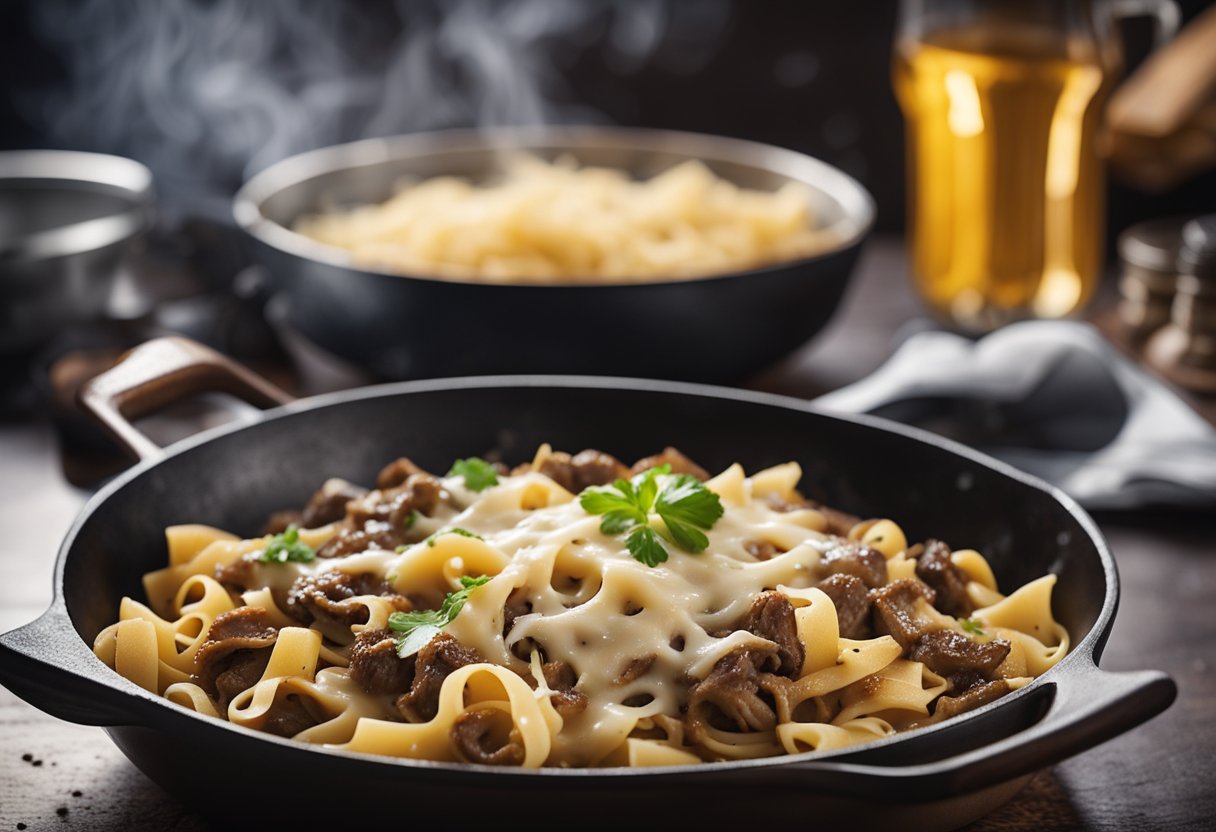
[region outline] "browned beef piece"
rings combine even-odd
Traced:
[[[719,660],[707,676],[690,687],[686,722],[689,733],[694,739],[703,736],[705,728],[709,726],[735,731],[748,732],[771,730],[777,725],[777,713],[772,701],[772,683],[779,678],[762,672],[758,668],[770,662],[775,652],[748,648],[733,651]]]
[[[288,615],[304,624],[309,624],[318,619],[348,626],[367,623],[368,615],[365,605],[349,601],[357,596],[374,595],[386,597],[395,610],[405,612],[412,610],[412,604],[377,576],[370,573],[353,574],[333,570],[314,575],[304,575],[296,580],[288,592],[284,608]]]
[[[295,510],[285,510],[272,513],[265,523],[261,535],[275,535],[285,532],[292,524],[300,526],[303,515],[301,511]]]
[[[375,490],[360,499],[348,503],[346,514],[353,527],[358,529],[373,521],[387,523],[395,529],[405,530],[411,522],[414,510],[430,517],[442,496],[442,487],[438,480],[429,474],[420,473],[411,475],[401,485],[385,490]]]
[[[396,699],[396,709],[408,720],[415,723],[426,722],[434,718],[437,712],[439,694],[443,681],[454,671],[469,664],[481,662],[482,658],[477,651],[463,646],[458,640],[446,633],[439,633],[416,656],[414,676],[409,692]]]
[[[218,697],[225,708],[231,698],[257,681],[269,658],[269,650],[277,639],[278,631],[270,622],[266,610],[258,607],[239,607],[216,617],[209,629],[206,639],[195,654],[194,680],[209,694]],[[226,672],[230,672],[224,679],[223,690],[219,690],[218,678]],[[264,652],[265,656],[249,656],[250,651]]]
[[[670,465],[673,474],[688,474],[703,482],[710,478],[708,472],[678,450],[673,447],[668,446],[659,454],[643,458],[637,461],[630,470],[630,474],[637,474],[664,464]]]
[[[785,676],[795,676],[800,672],[805,655],[805,649],[798,636],[796,619],[793,606],[786,596],[773,590],[757,595],[748,611],[737,624],[737,629],[745,630],[775,643],[778,649],[774,658],[770,660],[767,669]]]
[[[889,634],[906,650],[933,628],[927,626],[915,610],[916,601],[922,598],[932,605],[934,598],[934,591],[916,578],[904,578],[870,592],[870,599],[873,605],[873,623],[878,634]]]
[[[948,697],[944,696],[938,699],[933,716],[945,719],[983,706],[1009,693],[1012,689],[1007,680],[1001,679],[974,686],[960,696]]]
[[[265,649],[249,650],[237,650],[231,653],[227,660],[216,663],[221,669],[215,674],[214,685],[214,693],[221,706],[221,710],[225,710],[230,702],[240,693],[255,685],[259,681],[269,662],[271,651],[269,647]]]
[[[459,757],[466,762],[502,766],[518,766],[524,764],[525,750],[517,731],[512,730],[504,740],[494,738],[494,722],[503,715],[483,709],[465,710],[455,721],[450,732],[453,747]]]
[[[350,677],[368,693],[389,694],[399,694],[409,690],[414,677],[415,657],[398,658],[397,647],[392,631],[385,629],[361,632],[350,649]]]
[[[621,686],[628,684],[640,678],[648,672],[655,662],[656,657],[653,653],[642,657],[631,659],[622,670],[614,681],[614,684]]]
[[[930,540],[925,543],[924,552],[917,558],[916,575],[936,592],[936,605],[942,612],[960,618],[968,616],[974,608],[967,594],[967,586],[969,579],[966,573],[951,561],[951,549],[940,540]]]
[[[325,482],[319,490],[312,495],[302,512],[300,526],[304,528],[318,528],[341,520],[345,517],[347,505],[350,501],[362,498],[368,493],[366,489],[343,480],[335,478]]]
[[[861,521],[859,517],[822,504],[812,502],[811,507],[820,512],[827,521],[827,532],[841,537],[847,536],[850,530]]]
[[[504,626],[503,633],[504,637],[510,633],[513,628],[517,618],[532,612],[533,606],[523,589],[516,589],[511,592],[504,605]]]
[[[976,672],[990,679],[996,669],[1006,658],[1011,648],[1010,642],[998,639],[984,643],[970,639],[964,634],[954,630],[941,630],[924,634],[910,649],[909,659],[923,663],[932,671],[944,677],[950,677],[967,672]]]
[[[564,661],[552,661],[544,664],[542,670],[547,685],[557,693],[551,697],[551,702],[558,713],[565,720],[585,711],[588,702],[586,695],[575,689],[578,681],[578,676],[572,667]]]
[[[391,550],[404,543],[404,539],[400,531],[390,527],[385,523],[369,524],[368,529],[344,530],[332,537],[316,551],[316,557],[323,559],[342,557],[374,549]]]
[[[307,729],[319,724],[320,720],[315,717],[302,702],[294,696],[288,695],[276,701],[268,712],[267,717],[262,729],[270,733],[284,737],[291,737]]]
[[[255,552],[246,555],[228,564],[217,565],[215,572],[215,579],[227,588],[240,592],[262,586],[262,582],[257,579],[256,572],[260,563],[261,552]]]
[[[838,620],[840,635],[845,638],[860,640],[871,637],[871,627],[870,622],[872,607],[868,589],[860,578],[845,574],[834,574],[819,583],[818,588],[830,597],[835,607]]]
[[[573,456],[560,452],[553,453],[542,462],[539,471],[572,493],[577,494],[589,487],[608,485],[617,479],[629,476],[629,469],[614,456],[592,449],[586,449]]]
[[[401,485],[412,475],[427,473],[407,457],[401,457],[387,465],[378,473],[376,481],[377,488],[381,490],[388,490]]]
[[[886,559],[880,552],[857,542],[847,542],[828,550],[822,557],[817,567],[817,574],[820,579],[836,574],[852,575],[860,579],[870,588],[876,588],[886,584],[888,576]]]
[[[744,547],[747,552],[758,560],[765,561],[784,551],[769,541],[760,541],[754,540],[745,542]]]

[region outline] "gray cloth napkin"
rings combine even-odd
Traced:
[[[1034,321],[1010,325],[977,341],[939,331],[918,332],[903,342],[889,360],[866,379],[817,399],[815,404],[832,411],[880,415],[948,435],[1059,486],[1089,509],[1124,509],[1162,505],[1216,509],[1216,430],[1166,387],[1124,357],[1091,326],[1079,323]]]

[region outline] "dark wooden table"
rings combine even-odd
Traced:
[[[1180,685],[1179,699],[1169,711],[1147,724],[1036,776],[1013,801],[973,826],[971,830],[1207,830],[1216,828],[1216,531],[1216,511],[1203,515],[1191,512],[1098,516],[1118,560],[1124,584],[1122,603],[1102,666],[1114,670],[1154,667],[1169,671]],[[46,716],[0,687],[0,832],[7,829],[202,830],[207,826],[139,773],[98,729],[71,725]],[[33,619],[49,602],[53,559],[59,540],[87,495],[68,486],[61,477],[53,435],[46,424],[0,425],[0,575],[0,632]],[[756,386],[807,397],[864,377],[887,357],[898,329],[917,314],[898,241],[878,240],[868,249],[845,307],[830,329],[783,365],[756,381]],[[1216,408],[1209,403],[1202,407],[1210,419]]]

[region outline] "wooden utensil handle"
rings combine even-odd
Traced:
[[[221,392],[228,393],[260,408],[273,408],[294,400],[289,394],[244,367],[202,344],[179,337],[166,337],[150,341],[129,351],[117,365],[83,385],[78,396],[79,404],[100,422],[122,446],[140,460],[156,459],[163,454],[163,449],[134,426],[133,421],[179,401],[204,392]]]

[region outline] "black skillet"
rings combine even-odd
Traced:
[[[643,371],[651,377],[721,382],[739,379],[778,360],[819,331],[834,313],[875,215],[874,202],[866,190],[842,171],[804,154],[765,144],[677,131],[596,126],[441,131],[362,141],[314,150],[282,161],[257,174],[235,196],[234,215],[286,303],[286,319],[294,329],[321,347],[389,379],[420,378],[511,372],[622,374]],[[503,285],[396,274],[354,265],[343,250],[318,243],[291,230],[298,217],[332,206],[360,205],[385,201],[401,181],[453,174],[481,181],[494,175],[511,152],[525,151],[548,159],[570,154],[583,164],[614,167],[645,179],[689,159],[698,159],[722,178],[744,187],[773,190],[794,181],[806,188],[816,221],[835,236],[837,242],[813,256],[752,270],[688,280]]]
[[[196,811],[225,819],[397,821],[427,817],[524,825],[535,813],[567,823],[629,824],[674,816],[702,827],[778,820],[937,829],[962,825],[1008,799],[1037,770],[1126,731],[1165,709],[1175,697],[1175,683],[1160,672],[1108,673],[1095,666],[1113,622],[1119,592],[1115,563],[1090,518],[1065,495],[1026,475],[946,440],[875,419],[827,415],[798,400],[734,390],[623,379],[508,377],[403,383],[292,402],[264,382],[190,342],[168,339],[147,343],[86,390],[85,401],[143,461],[95,496],[69,531],[55,567],[55,601],[41,619],[0,637],[0,681],[27,701],[62,719],[104,727],[127,756],[147,775]],[[808,494],[865,516],[891,516],[915,539],[939,535],[956,547],[974,547],[986,553],[1002,586],[1010,589],[1050,571],[1059,576],[1053,611],[1074,638],[1071,653],[1042,678],[996,703],[938,726],[839,752],[655,770],[502,770],[344,753],[303,745],[201,716],[146,692],[104,666],[90,651],[93,636],[115,619],[122,595],[141,596],[140,577],[165,563],[164,526],[197,521],[251,535],[271,511],[301,503],[329,475],[369,483],[382,463],[404,453],[430,469],[443,470],[454,458],[497,451],[509,462],[525,460],[545,440],[560,448],[598,447],[632,459],[674,443],[712,470],[738,460],[749,470],[794,458],[802,464]],[[202,388],[226,390],[266,407],[283,404],[253,423],[221,427],[161,451],[126,421]],[[236,811],[228,795],[258,794]]]

